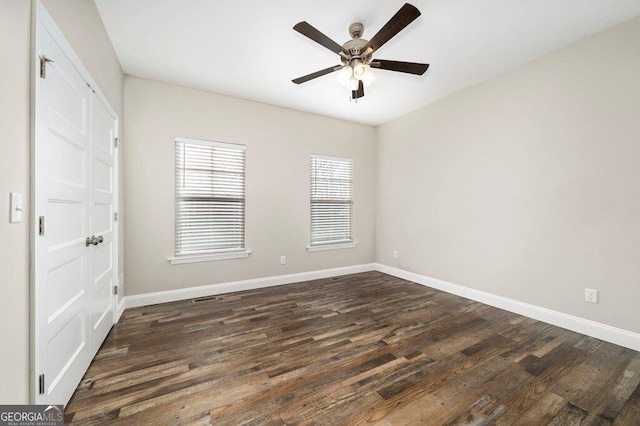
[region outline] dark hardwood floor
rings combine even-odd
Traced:
[[[65,411],[65,421],[77,424],[118,423],[128,425],[163,424],[364,424],[507,424],[540,425],[605,424],[640,425],[640,353],[377,272],[335,278],[217,296],[201,301],[185,301],[126,310],[120,322],[112,330]]]

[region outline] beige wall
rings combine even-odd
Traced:
[[[378,127],[378,184],[376,250],[378,262],[414,272],[640,333],[640,196],[640,48],[640,17],[622,24],[386,124]],[[584,287],[601,290],[599,305],[584,303]],[[398,260],[392,257],[393,249],[399,252]]]
[[[0,285],[2,292],[0,299],[0,391],[0,404],[28,402],[29,332],[29,289],[28,285],[29,231],[28,221],[30,130],[29,112],[30,50],[30,1],[0,0],[0,153],[0,239]],[[24,220],[18,224],[9,224],[9,192],[23,193],[25,203]]]
[[[31,2],[27,0],[0,0],[0,118],[0,177],[0,268],[0,282],[3,294],[0,298],[0,355],[0,403],[27,403],[29,399],[29,219],[30,158],[30,60]],[[87,0],[45,0],[45,6],[69,41],[85,66],[91,74],[122,118],[123,106],[123,74],[94,3]],[[21,224],[9,224],[9,192],[21,192],[24,196],[25,217]]]
[[[119,127],[119,132],[121,139],[124,132],[124,74],[96,6],[93,0],[41,0],[44,6],[73,48],[87,70],[98,85],[120,118]],[[120,148],[119,153],[119,177],[120,181],[119,194],[120,215],[118,224],[120,237],[119,246],[119,273],[123,273],[124,263],[124,225],[126,220],[123,213],[124,191],[124,156]],[[121,298],[125,291],[119,289],[118,293]]]
[[[374,262],[375,128],[140,78],[126,76],[125,88],[127,180],[126,205],[127,227],[125,232],[126,258],[126,295],[132,295],[165,290]],[[174,254],[174,140],[175,136],[247,144],[247,248],[253,252],[248,258],[172,266],[166,259]],[[357,248],[308,253],[310,208],[309,203],[309,157],[313,153],[354,158],[354,236],[359,244]],[[281,255],[287,255],[287,264],[281,267],[279,260]]]

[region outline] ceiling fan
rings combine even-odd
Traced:
[[[352,38],[341,46],[332,40],[307,22],[303,21],[295,25],[293,29],[339,55],[342,63],[292,80],[297,85],[339,70],[338,81],[351,90],[351,98],[356,100],[364,96],[364,89],[376,79],[370,68],[375,68],[418,75],[424,74],[428,68],[428,64],[377,59],[372,59],[375,52],[408,25],[421,15],[420,11],[413,5],[406,3],[382,28],[370,41],[361,38],[365,27],[360,23],[350,24],[349,31]]]

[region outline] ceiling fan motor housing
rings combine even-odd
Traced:
[[[360,38],[353,38],[342,45],[343,49],[349,54],[349,59],[342,57],[343,63],[347,64],[355,59],[359,59],[364,62],[368,62],[371,58],[371,54],[367,55],[369,57],[364,57],[362,54],[364,49],[368,42],[368,40]],[[355,23],[351,26],[356,25]]]

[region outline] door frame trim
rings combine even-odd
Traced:
[[[29,240],[30,263],[29,270],[29,335],[29,399],[31,404],[36,404],[38,400],[38,370],[39,364],[37,347],[38,337],[36,310],[37,267],[38,261],[37,250],[39,231],[37,198],[38,190],[38,174],[36,156],[39,137],[37,129],[38,94],[40,85],[39,66],[40,47],[38,42],[40,33],[40,24],[45,26],[56,42],[84,80],[88,83],[98,99],[114,119],[115,127],[115,137],[120,139],[120,118],[69,43],[53,19],[39,0],[31,0],[31,51],[30,126],[30,208],[29,221],[30,225]],[[114,250],[113,263],[114,278],[112,282],[120,287],[119,272],[119,223],[121,219],[119,208],[119,145],[114,151],[113,187],[114,191],[114,212],[119,212],[118,222],[114,222],[113,231]],[[111,291],[113,310],[112,314],[114,325],[118,319],[118,296]]]

